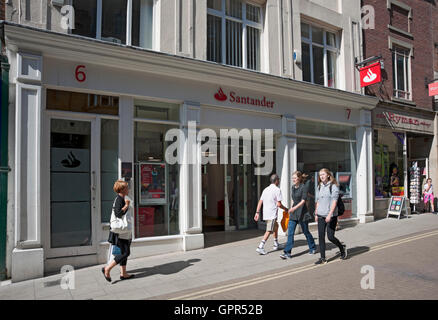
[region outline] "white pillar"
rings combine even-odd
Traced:
[[[179,212],[181,232],[183,236],[183,251],[198,249],[204,247],[204,237],[202,233],[202,189],[201,166],[201,144],[197,140],[197,136],[199,131],[200,117],[200,104],[191,102],[186,102],[182,105],[181,112],[181,126],[184,133],[185,139],[182,143],[183,155],[183,162],[180,166],[180,212]],[[189,122],[196,123],[196,129],[189,126]]]
[[[277,138],[276,149],[276,163],[277,173],[280,178],[280,188],[282,193],[283,199],[282,203],[284,206],[289,208],[291,204],[291,180],[292,174],[297,168],[297,144],[295,136],[296,134],[296,121],[294,117],[289,115],[282,116],[282,130],[281,135]],[[279,231],[279,235],[286,235],[280,227]],[[280,222],[282,218],[282,209],[278,218]]]
[[[357,129],[357,168],[356,181],[357,185],[355,198],[357,203],[357,216],[359,219],[360,223],[370,222],[374,220],[373,213],[374,187],[373,143],[373,132],[371,126],[371,111],[367,110],[360,110],[360,125]]]
[[[16,282],[44,276],[44,254],[41,239],[41,191],[48,187],[42,186],[40,181],[41,171],[41,133],[42,99],[41,77],[42,69],[42,56],[18,52],[17,57],[15,133],[15,188],[14,192],[15,212],[15,233],[14,248],[12,254],[12,281]]]

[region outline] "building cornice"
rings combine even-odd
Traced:
[[[141,72],[213,84],[269,93],[286,97],[293,97],[299,100],[314,102],[319,101],[325,104],[354,109],[366,109],[370,110],[376,107],[378,101],[377,98],[331,88],[263,73],[175,55],[122,45],[109,43],[99,40],[38,29],[3,21],[1,24],[7,48],[12,51],[23,51],[40,54],[44,57],[74,61],[86,61],[91,64],[101,65]]]

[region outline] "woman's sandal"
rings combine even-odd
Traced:
[[[126,280],[134,278],[135,276],[136,275],[132,274],[128,277],[126,277],[120,276],[120,280]]]
[[[105,274],[105,267],[104,267],[101,269],[104,276],[107,281],[109,282],[113,281],[111,279],[111,277],[107,277]]]

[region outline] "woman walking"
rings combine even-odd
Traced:
[[[304,184],[307,175],[303,174],[299,171],[293,172],[292,180],[293,184],[292,189],[292,193],[293,207],[288,211],[290,215],[288,226],[288,238],[286,246],[284,249],[284,253],[279,256],[283,259],[287,259],[291,258],[291,253],[294,243],[294,235],[297,224],[299,223],[307,240],[309,248],[309,254],[315,254],[315,243],[313,237],[309,231],[308,224],[311,219],[311,217],[306,204],[308,193],[308,189],[307,184]]]
[[[129,275],[126,271],[127,259],[130,254],[131,236],[131,230],[128,226],[126,233],[114,233],[110,231],[109,240],[111,244],[116,245],[120,248],[121,254],[115,256],[114,260],[107,266],[101,269],[107,281],[111,282],[110,271],[118,264],[120,264],[121,273],[120,280],[126,280],[134,277],[134,275]],[[113,190],[117,193],[113,208],[115,216],[120,219],[125,215],[130,215],[126,217],[129,225],[131,220],[130,211],[129,213],[130,200],[124,198],[129,194],[128,182],[119,180],[115,182]]]
[[[346,245],[344,245],[334,236],[338,218],[337,213],[337,202],[339,194],[339,189],[337,181],[328,169],[323,168],[319,171],[315,213],[315,220],[318,224],[318,232],[320,252],[321,257],[315,264],[327,264],[325,253],[326,248],[325,243],[326,230],[327,232],[328,239],[340,249],[341,255],[341,259],[344,260],[347,258],[347,250]]]

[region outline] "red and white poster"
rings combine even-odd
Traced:
[[[373,84],[381,82],[381,66],[380,62],[378,62],[371,65],[364,67],[360,69],[360,75],[361,87],[365,87]]]

